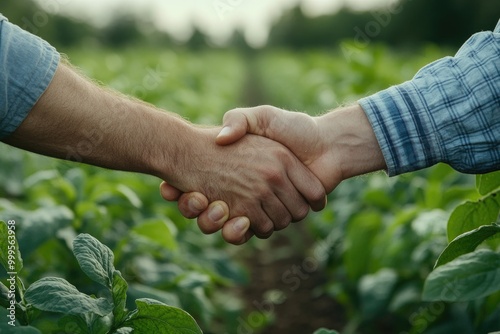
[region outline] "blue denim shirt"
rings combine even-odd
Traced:
[[[22,122],[48,86],[52,79],[59,62],[60,56],[58,52],[46,42],[35,36],[8,22],[6,18],[0,14],[0,140],[13,132]]]
[[[500,20],[494,31],[476,33],[461,47],[454,57],[445,57],[422,68],[410,81],[389,88],[359,101],[373,128],[386,162],[388,175],[396,175],[428,167],[440,162],[447,163],[460,172],[479,173],[500,170]]]

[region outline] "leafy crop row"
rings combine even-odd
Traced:
[[[1,145],[0,150],[0,219],[16,221],[16,238],[22,258],[18,258],[17,313],[19,324],[30,325],[44,333],[56,332],[68,324],[95,333],[126,331],[130,321],[141,314],[162,313],[166,306],[187,310],[206,333],[235,333],[244,308],[243,301],[231,293],[230,287],[247,283],[247,271],[235,258],[236,250],[253,251],[250,244],[237,248],[226,245],[218,235],[202,235],[193,222],[183,218],[174,205],[164,202],[158,194],[158,180],[150,177],[111,171],[41,157]],[[330,195],[328,207],[319,213],[312,214],[302,223],[315,241],[305,255],[315,256],[326,276],[326,283],[314,291],[334,298],[345,308],[347,316],[344,333],[451,333],[481,333],[500,329],[500,296],[498,278],[498,212],[499,173],[474,177],[458,173],[443,164],[429,169],[392,178],[378,173],[345,181]],[[242,56],[229,52],[204,52],[196,54],[166,50],[131,50],[68,50],[70,58],[83,72],[105,84],[182,115],[195,123],[218,124],[225,110],[241,105],[248,68]],[[423,65],[445,54],[433,46],[413,55],[395,52],[375,44],[351,59],[345,59],[340,53],[321,51],[295,53],[287,51],[264,52],[251,59],[255,86],[267,103],[294,110],[319,113],[410,78]],[[54,297],[64,291],[74,300],[81,299],[80,308],[61,299],[47,298],[51,285],[57,286]],[[5,272],[0,268],[3,295],[9,286]],[[4,319],[7,304],[3,303],[0,312]],[[304,240],[293,240],[301,250]],[[334,333],[322,328],[316,333]],[[441,294],[451,288],[452,294]]]

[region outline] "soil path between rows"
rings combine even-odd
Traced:
[[[247,315],[245,321],[239,329],[242,334],[302,334],[313,333],[317,328],[339,329],[343,328],[346,322],[343,308],[331,298],[319,292],[326,281],[325,273],[321,269],[311,270],[307,269],[307,251],[313,244],[313,240],[309,237],[304,225],[306,221],[289,227],[283,231],[275,232],[271,238],[256,242],[260,247],[250,249],[245,251],[244,262],[250,273],[250,283],[239,292],[246,304]],[[261,86],[255,59],[256,54],[246,55],[247,75],[241,98],[245,106],[254,106],[273,103],[267,97]],[[273,315],[271,319],[263,329],[258,328],[264,324],[264,314],[270,310]]]
[[[295,230],[286,230],[275,233],[270,239],[261,241],[269,243],[264,247],[246,252],[245,264],[250,272],[250,282],[241,292],[242,298],[247,306],[245,322],[240,327],[241,334],[303,334],[312,333],[321,327],[338,330],[343,328],[346,322],[343,307],[321,291],[326,281],[325,272],[306,256],[306,249],[313,245],[304,228],[297,226],[288,227]],[[271,312],[270,324],[263,329],[257,329],[263,322],[265,312]],[[303,239],[303,247],[297,247],[298,237]]]

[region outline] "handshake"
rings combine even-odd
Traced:
[[[363,109],[358,105],[339,109],[318,117],[311,117],[304,113],[290,112],[270,106],[231,110],[224,117],[223,128],[211,128],[195,126],[175,114],[163,111],[143,102],[100,87],[83,77],[67,64],[61,63],[48,87],[16,130],[2,141],[7,144],[49,156],[86,163],[111,169],[143,173],[156,176],[165,181],[161,186],[161,194],[167,200],[177,200],[181,213],[188,218],[198,217],[199,228],[207,234],[222,230],[223,239],[234,244],[242,244],[254,235],[260,238],[267,238],[275,231],[285,228],[292,222],[302,220],[310,209],[317,211],[325,207],[327,194],[346,178],[385,168],[385,162],[373,130]]]
[[[274,232],[285,228],[292,222],[296,222],[305,218],[310,208],[317,212],[326,206],[326,197],[343,179],[386,168],[383,156],[371,126],[362,108],[356,105],[335,110],[319,117],[312,117],[303,113],[291,112],[270,106],[234,109],[225,114],[222,128],[196,128],[188,140],[195,141],[197,147],[194,152],[188,152],[181,158],[185,163],[184,169],[176,179],[169,179],[161,184],[160,191],[163,198],[169,201],[178,201],[179,210],[187,218],[197,218],[200,230],[207,234],[222,230],[222,237],[229,243],[243,244],[254,235],[260,238],[267,238]]]
[[[326,195],[345,179],[385,168],[391,176],[431,166],[443,161],[459,171],[476,174],[500,170],[499,58],[500,46],[500,25],[492,32],[477,33],[466,42],[455,56],[438,60],[421,69],[413,79],[360,100],[360,104],[338,109],[317,117],[267,106],[231,110],[225,115],[222,128],[207,128],[197,127],[174,114],[158,110],[153,106],[96,85],[63,61],[55,50],[39,39],[3,21],[3,29],[25,43],[10,43],[0,54],[5,61],[23,56],[23,66],[13,63],[1,78],[4,88],[1,92],[0,140],[13,146],[48,156],[80,162],[112,169],[150,174],[162,178],[161,193],[166,200],[177,201],[183,215],[190,218],[198,217],[199,228],[207,234],[222,230],[223,238],[230,243],[243,244],[253,235],[264,238],[296,221],[303,219],[310,209],[321,210],[326,205]]]

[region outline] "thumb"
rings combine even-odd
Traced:
[[[274,138],[268,137],[272,134],[268,132],[271,122],[280,115],[281,110],[272,106],[264,105],[251,108],[239,108],[228,111],[224,116],[223,121],[223,127],[216,139],[216,143],[220,145],[226,145],[231,144],[242,138],[247,133],[264,136],[272,139]]]
[[[216,143],[219,145],[228,145],[233,143],[239,140],[246,134],[249,127],[247,117],[243,109],[234,109],[229,111],[224,115],[223,120],[223,127],[216,138]]]

